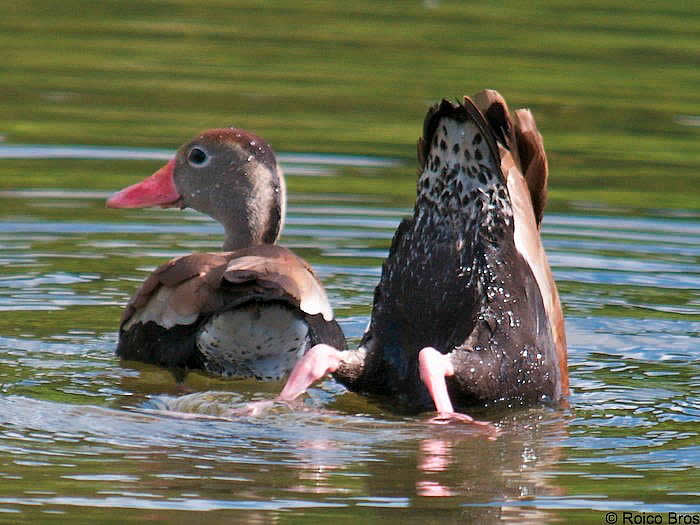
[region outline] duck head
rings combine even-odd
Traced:
[[[224,250],[232,250],[259,244],[273,244],[278,238],[283,227],[286,205],[286,189],[283,175],[273,150],[263,139],[245,130],[233,128],[207,130],[179,148],[173,159],[149,177],[112,195],[107,202],[107,206],[114,208],[170,207],[191,208],[208,215],[223,225],[226,235]]]

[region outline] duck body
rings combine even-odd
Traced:
[[[252,378],[277,381],[290,371],[297,359],[316,343],[323,342],[344,347],[344,338],[320,283],[308,265],[286,248],[274,245],[259,245],[230,252],[193,254],[174,259],[155,270],[136,293],[125,309],[122,319],[117,355],[125,359],[152,363],[171,368],[200,369],[212,374],[235,378]]]
[[[109,207],[189,206],[209,214],[223,224],[226,232],[225,252],[192,254],[176,258],[156,269],[145,281],[126,306],[121,321],[117,354],[124,359],[141,361],[176,369],[200,369],[211,374],[235,378],[278,380],[290,371],[298,359],[315,344],[323,343],[344,348],[344,336],[336,321],[322,285],[308,264],[286,248],[275,245],[283,224],[285,207],[285,184],[272,150],[262,139],[243,130],[232,128],[209,130],[180,148],[174,159],[149,178],[114,195],[108,201]]]
[[[540,238],[539,226],[546,197],[547,164],[541,139],[529,111],[521,110],[512,118],[502,97],[496,91],[484,91],[457,104],[444,100],[429,110],[424,123],[424,133],[418,144],[419,174],[414,215],[400,222],[375,291],[370,323],[358,350],[342,352],[326,349],[305,360],[317,360],[305,368],[324,369],[353,391],[386,397],[410,410],[436,409],[442,413],[453,413],[453,404],[462,407],[490,405],[503,402],[509,405],[548,400],[558,401],[569,392],[562,308]],[[283,399],[296,396],[314,376],[303,372],[301,363],[280,395]]]
[[[512,245],[496,247],[480,238],[468,249],[455,249],[460,241],[453,231],[437,233],[432,226],[430,235],[435,235],[430,258],[401,259],[401,264],[390,256],[375,294],[375,305],[370,326],[362,341],[366,356],[363,373],[357,377],[340,370],[335,376],[351,390],[392,397],[404,406],[421,410],[433,408],[433,401],[420,376],[418,353],[426,347],[436,348],[441,354],[451,354],[455,372],[446,382],[451,400],[461,407],[516,400],[523,403],[560,397],[557,359],[544,306],[534,276]],[[408,219],[399,228],[392,250],[421,249],[425,238],[420,224]],[[427,291],[417,297],[416,288]]]

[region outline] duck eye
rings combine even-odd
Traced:
[[[197,147],[193,147],[190,151],[187,158],[188,161],[191,165],[200,167],[204,165],[208,161],[208,156],[205,151]]]

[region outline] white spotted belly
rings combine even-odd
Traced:
[[[215,316],[201,328],[197,338],[197,347],[204,358],[204,369],[210,373],[233,378],[256,378],[262,380],[279,380],[290,372],[296,362],[310,347],[308,324],[295,312],[286,306],[274,304],[250,304],[232,311],[224,312]]]

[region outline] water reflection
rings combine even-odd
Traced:
[[[565,492],[551,473],[553,466],[561,460],[563,452],[562,446],[566,433],[566,420],[559,414],[547,413],[540,410],[531,410],[503,418],[499,423],[502,433],[498,440],[485,439],[481,436],[459,433],[451,429],[438,438],[432,437],[419,442],[417,461],[416,495],[426,497],[457,497],[468,498],[466,505],[488,506],[484,510],[489,516],[496,512],[501,516],[510,507],[510,514],[515,514],[520,503],[533,501],[539,498],[562,496]],[[470,514],[473,518],[477,512],[473,508]],[[495,505],[498,500],[503,503]]]
[[[443,440],[435,439],[425,439],[420,444],[420,452],[418,469],[427,473],[445,471],[452,461],[451,454],[451,444]],[[420,496],[454,496],[455,494],[452,490],[436,481],[427,479],[417,481],[416,486],[416,493]]]
[[[357,494],[347,483],[338,484],[338,480],[346,480],[359,470],[366,490],[392,505],[411,506],[424,497],[441,497],[477,506],[488,516],[503,513],[504,509],[544,497],[561,497],[566,492],[557,482],[552,470],[564,454],[562,446],[567,436],[568,419],[565,413],[545,408],[529,409],[505,414],[492,421],[502,430],[497,440],[471,424],[444,427],[431,424],[429,417],[392,421],[332,411],[313,404],[291,408],[281,404],[259,421],[252,417],[246,422],[266,424],[271,435],[277,430],[281,433],[272,450],[292,455],[284,463],[295,466],[297,483],[292,483],[286,490],[302,494],[353,497]],[[170,414],[194,413],[225,414],[231,405],[244,404],[256,394],[206,392],[182,396],[151,399],[148,406],[177,411]],[[503,501],[504,505],[489,505],[494,501]],[[509,513],[521,516],[513,507]]]

